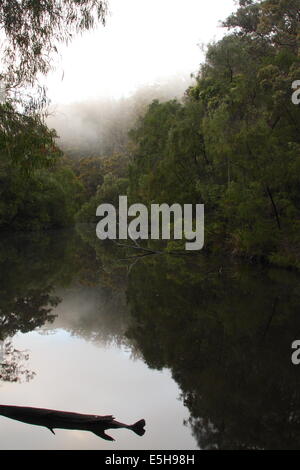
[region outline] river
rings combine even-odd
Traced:
[[[291,363],[291,343],[300,337],[300,277],[296,273],[268,267],[253,266],[219,257],[154,255],[143,256],[135,249],[126,250],[97,240],[94,228],[78,227],[72,230],[25,234],[2,234],[0,248],[0,404],[45,408],[91,414],[112,414],[120,421],[131,424],[143,417],[146,421],[146,434],[140,437],[125,429],[107,431],[117,441],[107,442],[89,432],[56,430],[54,435],[46,428],[26,424],[0,416],[0,449],[174,449],[300,449],[300,368]]]

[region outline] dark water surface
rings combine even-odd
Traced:
[[[157,256],[136,257],[139,252],[101,243],[93,230],[78,226],[77,231],[66,231],[38,234],[1,235],[0,247],[0,404],[38,407],[93,414],[114,414],[118,420],[130,424],[142,418],[146,420],[146,433],[142,438],[125,429],[109,431],[117,442],[107,442],[88,432],[56,430],[56,437],[49,430],[0,417],[0,449],[167,449],[230,448],[300,449],[300,368],[291,364],[291,343],[300,337],[300,276],[284,270],[232,264],[221,258]]]

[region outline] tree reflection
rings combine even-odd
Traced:
[[[90,340],[110,343],[123,344],[128,320],[126,301],[126,287],[127,279],[119,265],[114,269],[109,269],[110,261],[114,259],[109,246],[100,247],[97,243],[88,243],[96,239],[94,230],[85,230],[81,227],[81,232],[70,230],[45,233],[13,234],[2,236],[0,242],[0,341],[7,341],[19,332],[27,333],[39,328],[46,330],[52,328],[55,320],[55,328],[59,327]],[[0,380],[15,381],[18,374],[23,380],[26,376],[24,364],[28,356],[28,352],[22,356],[21,351],[14,350],[14,354],[10,353],[6,362],[2,362],[2,370]],[[58,308],[62,300],[61,293],[70,309]],[[76,311],[73,303],[68,304],[69,298],[78,303],[82,308]],[[27,371],[28,380],[34,376]]]
[[[53,323],[56,316],[53,311],[60,302],[60,298],[54,294],[56,288],[71,281],[78,271],[74,259],[75,238],[69,233],[60,232],[57,236],[53,234],[15,234],[2,237],[0,245],[0,341],[2,341],[2,358],[0,362],[0,380],[15,382],[22,380],[31,380],[35,374],[27,369],[25,364],[29,358],[28,352],[15,349],[11,340],[18,332],[25,333],[32,331],[45,325]]]
[[[300,299],[299,276],[288,271],[247,266],[229,265],[227,260],[203,257],[188,257],[154,256],[141,259],[129,270],[124,267],[124,256],[111,245],[99,243],[92,230],[79,232],[82,239],[72,233],[59,233],[24,242],[5,241],[0,247],[0,339],[7,341],[19,331],[24,333],[45,325],[51,326],[56,314],[60,314],[54,325],[91,340],[131,345],[133,354],[142,355],[148,365],[155,369],[169,368],[182,393],[181,398],[190,411],[190,417],[186,424],[190,427],[200,447],[210,449],[277,449],[300,448],[299,426],[300,422],[300,369],[291,364],[291,343],[300,337],[299,303]],[[26,352],[22,358],[12,345],[11,363],[0,370],[1,380],[26,379]],[[57,290],[65,299],[59,306]]]
[[[23,333],[26,333],[31,331],[38,327],[42,326],[47,322],[53,322],[55,318],[55,315],[51,314],[53,308],[57,306],[59,302],[59,298],[50,294],[52,287],[47,285],[44,289],[30,289],[19,297],[14,298],[8,297],[9,298],[2,297],[0,300],[0,339],[4,340],[8,336],[12,337],[19,331]]]
[[[25,379],[28,383],[36,374],[25,367],[25,363],[29,360],[29,355],[27,351],[22,351],[15,349],[11,341],[7,341],[0,344],[0,380],[7,382],[20,382]]]
[[[299,426],[300,422],[300,370],[291,364],[291,342],[300,335],[299,298],[299,277],[284,271],[243,268],[237,266],[225,269],[218,262],[213,264],[204,260],[198,265],[194,266],[184,261],[165,257],[148,260],[137,265],[130,277],[128,296],[132,317],[132,324],[127,334],[141,352],[149,366],[158,369],[168,367],[182,391],[182,399],[190,412],[189,424],[200,448],[211,449],[300,448]]]

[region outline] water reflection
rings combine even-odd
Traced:
[[[300,338],[299,295],[299,276],[289,272],[272,269],[231,265],[224,259],[186,258],[155,256],[141,259],[130,268],[122,260],[127,257],[113,245],[100,244],[93,231],[80,228],[78,233],[64,232],[42,235],[33,240],[22,235],[2,242],[0,252],[0,338],[7,341],[19,331],[25,333],[39,328],[39,332],[64,331],[80,339],[128,353],[122,359],[128,367],[133,358],[143,359],[147,370],[170,371],[181,392],[181,405],[189,409],[184,425],[199,448],[240,449],[266,448],[271,449],[300,448],[300,439],[297,431],[300,423],[300,370],[291,364],[291,343]],[[157,386],[153,375],[148,392],[148,402],[152,398]],[[131,397],[120,392],[125,407],[132,408]],[[178,414],[178,403],[170,402],[170,413]],[[110,380],[125,374],[126,370],[115,370]],[[168,448],[174,448],[175,438],[170,434]],[[139,376],[144,378],[145,370],[139,364]],[[153,402],[152,413],[156,412],[157,404]],[[175,428],[178,435],[185,429]],[[97,367],[89,363],[86,368]]]
[[[25,365],[29,358],[29,355],[27,351],[21,351],[16,349],[13,345],[12,341],[7,340],[5,341],[0,341],[0,380],[6,382],[22,382],[22,380],[26,380],[28,382],[34,378],[36,372],[28,370]]]
[[[300,370],[291,365],[291,341],[300,334],[299,298],[299,278],[290,273],[273,270],[263,271],[256,269],[233,267],[220,274],[217,264],[214,274],[199,276],[199,270],[176,260],[165,259],[141,265],[137,268],[130,283],[128,295],[132,317],[135,321],[128,334],[136,343],[149,365],[156,368],[168,367],[182,391],[182,398],[190,412],[189,424],[201,448],[240,449],[270,448],[275,449],[300,447],[298,428],[299,424],[300,398],[299,394]],[[147,281],[148,288],[140,291]],[[211,264],[206,267],[207,271],[211,268]]]

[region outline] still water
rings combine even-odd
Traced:
[[[291,364],[291,343],[300,337],[300,276],[294,273],[271,268],[229,264],[228,260],[198,256],[177,257],[164,255],[142,257],[138,251],[100,243],[92,228],[79,227],[74,231],[63,231],[40,234],[2,235],[0,248],[0,404],[45,408],[91,414],[112,414],[121,422],[131,424],[143,417],[146,421],[146,434],[141,437],[126,429],[106,431],[117,441],[107,442],[89,432],[56,430],[54,435],[46,428],[26,424],[0,416],[0,449],[208,449],[269,449],[300,448],[300,368]]]

